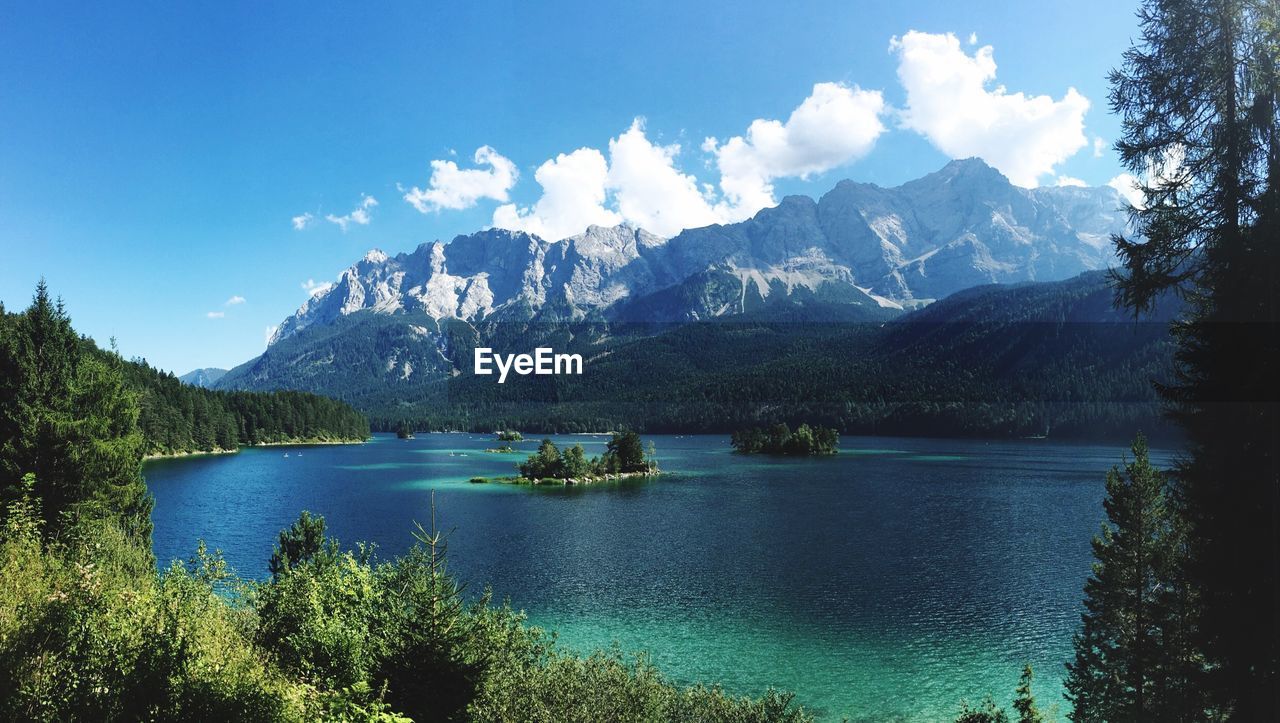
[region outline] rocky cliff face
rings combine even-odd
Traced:
[[[664,321],[696,319],[743,312],[756,304],[791,297],[798,291],[874,306],[897,308],[917,305],[983,283],[1062,279],[1113,263],[1109,235],[1126,230],[1122,198],[1110,188],[1019,188],[978,159],[955,161],[937,172],[892,189],[844,180],[817,201],[795,195],[741,223],[687,230],[668,240],[628,226],[594,227],[562,241],[549,242],[525,233],[494,229],[427,244],[393,257],[373,250],[281,324],[271,343],[362,310],[385,314],[422,312],[436,320],[523,320],[544,316],[558,319],[643,317],[650,312]]]

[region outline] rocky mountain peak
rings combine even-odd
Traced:
[[[952,161],[938,171],[892,189],[844,180],[818,200],[794,195],[740,223],[689,229],[668,240],[628,225],[588,227],[581,233],[553,243],[524,232],[493,228],[419,246],[414,252],[393,257],[375,249],[344,272],[328,291],[310,299],[279,327],[277,340],[361,310],[387,314],[423,312],[435,319],[456,318],[470,321],[515,315],[524,318],[553,308],[559,316],[609,315],[625,308],[631,318],[644,311],[646,297],[664,293],[663,314],[681,318],[678,299],[700,299],[696,317],[745,310],[749,295],[790,294],[802,289],[883,305],[921,302],[984,283],[1060,279],[1113,264],[1109,235],[1126,231],[1127,220],[1120,197],[1110,188],[1025,189],[1012,185],[1005,176],[976,157]],[[715,284],[714,293],[688,286]]]

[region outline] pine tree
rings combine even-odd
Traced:
[[[1120,301],[1140,312],[1149,309],[1163,291],[1174,290],[1188,300],[1189,313],[1175,326],[1177,373],[1174,383],[1162,389],[1173,415],[1187,433],[1189,455],[1177,471],[1179,506],[1189,525],[1187,574],[1200,608],[1196,622],[1187,628],[1207,657],[1207,676],[1196,685],[1213,693],[1217,708],[1240,720],[1266,720],[1280,708],[1280,423],[1280,398],[1275,371],[1280,365],[1277,289],[1280,285],[1280,192],[1275,185],[1280,173],[1280,4],[1270,0],[1147,0],[1140,11],[1142,38],[1112,77],[1112,107],[1123,118],[1124,138],[1116,145],[1126,166],[1145,178],[1143,205],[1133,212],[1140,238],[1115,240],[1126,270],[1117,276]]]
[[[1146,443],[1141,434],[1131,447],[1135,458],[1126,464],[1123,473],[1115,467],[1107,474],[1105,508],[1108,520],[1093,542],[1095,561],[1092,577],[1085,584],[1085,609],[1082,629],[1075,638],[1076,660],[1068,664],[1067,697],[1073,704],[1071,719],[1079,723],[1101,721],[1168,720],[1182,702],[1182,685],[1167,674],[1170,659],[1178,659],[1180,651],[1170,648],[1179,642],[1182,622],[1171,615],[1176,609],[1167,604],[1178,571],[1178,519],[1167,498],[1165,476],[1150,464]]]
[[[0,418],[7,420],[0,452],[0,485],[10,497],[25,474],[34,474],[48,534],[58,534],[66,520],[113,518],[132,537],[149,548],[151,500],[141,474],[144,441],[138,428],[139,405],[136,396],[126,385],[120,358],[115,353],[105,354],[77,336],[60,301],[52,302],[45,283],[41,280],[29,309],[4,323],[4,339],[0,346],[0,366],[9,376],[0,391]]]
[[[1044,723],[1044,717],[1037,705],[1031,690],[1031,684],[1033,680],[1033,670],[1029,664],[1025,666],[1016,689],[1013,707],[1018,714],[1017,723]]]

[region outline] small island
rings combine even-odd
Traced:
[[[734,432],[731,438],[731,443],[736,452],[743,454],[761,454],[785,456],[820,456],[833,455],[838,452],[839,436],[837,430],[815,425],[801,424],[794,432],[783,422],[767,429],[759,428],[751,428]]]
[[[399,439],[405,440],[414,438],[414,434],[412,428],[406,423],[403,422],[397,427],[396,434]]]
[[[497,432],[496,433],[496,440],[502,442],[519,442],[524,441],[524,437],[519,431],[513,430],[502,430]]]
[[[491,481],[516,484],[551,484],[574,485],[634,477],[657,476],[660,472],[655,456],[655,446],[651,441],[646,447],[637,432],[615,432],[602,455],[588,459],[582,446],[577,444],[562,450],[550,439],[543,439],[537,452],[518,465],[519,476],[496,478]],[[489,482],[488,478],[476,477],[468,481],[474,483]]]

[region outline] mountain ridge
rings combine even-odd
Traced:
[[[390,256],[375,248],[279,324],[269,343],[362,309],[391,314],[420,310],[435,319],[502,319],[615,317],[624,310],[634,317],[644,307],[636,300],[678,287],[698,275],[717,271],[735,277],[739,302],[690,309],[672,319],[688,321],[745,311],[748,294],[763,299],[775,292],[837,288],[852,302],[901,309],[940,298],[960,289],[985,283],[1062,279],[1113,263],[1109,235],[1125,231],[1127,220],[1120,195],[1110,188],[1020,188],[978,158],[952,161],[938,171],[892,188],[844,180],[818,199],[791,195],[743,222],[688,229],[667,240],[631,226],[592,227],[565,239],[550,242],[528,233],[495,228],[419,245],[412,251]]]

